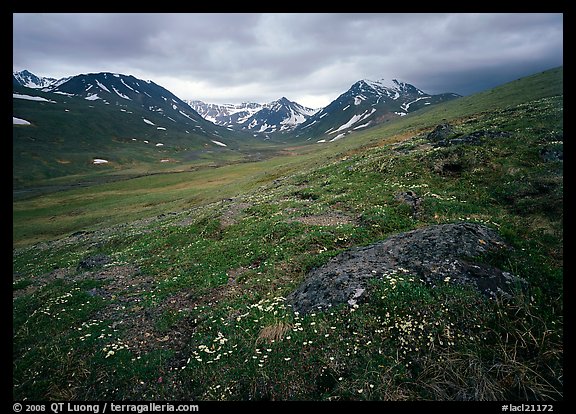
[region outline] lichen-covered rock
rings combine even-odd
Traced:
[[[453,135],[452,137],[448,137],[440,139],[433,139],[433,147],[443,147],[463,144],[476,145],[482,145],[485,139],[490,139],[505,138],[510,137],[511,133],[504,131],[494,131],[478,130],[480,131],[475,131],[467,135]]]
[[[103,266],[111,262],[110,258],[106,255],[102,254],[98,254],[96,255],[87,257],[80,261],[77,267],[77,270],[88,269],[92,269]]]
[[[422,198],[412,191],[406,191],[404,192],[400,192],[395,195],[394,199],[410,206],[412,210],[412,215],[415,219],[419,216],[421,209]]]
[[[452,224],[435,225],[395,235],[381,242],[365,247],[352,248],[331,259],[327,264],[310,272],[304,282],[286,298],[295,311],[307,313],[313,310],[320,310],[344,303],[354,304],[361,301],[368,291],[369,281],[403,269],[431,286],[447,282],[473,286],[485,295],[492,296],[500,294],[509,295],[516,284],[525,287],[526,282],[519,278],[489,265],[475,262],[474,258],[491,251],[509,248],[495,230],[483,225],[465,222]]]
[[[443,123],[436,126],[434,130],[427,135],[427,139],[431,141],[438,141],[445,140],[449,138],[455,134],[454,128],[450,124],[446,123]]]
[[[563,146],[561,142],[560,145],[556,144],[552,144],[545,147],[540,150],[540,154],[541,159],[547,162],[552,161],[563,161]]]

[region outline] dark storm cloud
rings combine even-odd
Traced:
[[[89,72],[108,71],[130,74],[157,82],[183,98],[202,99],[210,102],[269,101],[284,96],[293,99],[328,103],[359,79],[397,78],[411,83],[428,92],[435,93],[447,91],[468,94],[541,70],[560,65],[563,61],[563,18],[562,14],[296,14],[18,14],[14,15],[14,70],[28,69],[39,75],[59,77]]]
[[[248,29],[254,16],[243,17],[210,15],[134,14],[27,14],[14,16],[14,62],[39,62],[57,71],[60,65],[95,66],[124,66],[137,65],[144,70],[161,70],[166,73],[186,73],[187,68],[218,68],[213,58],[213,52],[224,45],[253,41]]]

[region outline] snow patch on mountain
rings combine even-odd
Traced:
[[[345,135],[345,133],[341,133],[339,134],[329,141],[329,142],[333,142],[344,137]]]
[[[408,112],[410,105],[411,105],[416,102],[425,99],[430,99],[430,97],[420,97],[412,101],[401,105],[401,108]]]
[[[32,124],[28,121],[20,118],[14,117],[13,118],[13,125],[30,125]]]
[[[307,119],[305,115],[301,113],[295,113],[293,109],[290,109],[290,116],[284,119],[279,123],[285,126],[292,126],[297,125],[303,123]]]
[[[365,79],[363,81],[369,86],[372,88],[377,90],[385,88],[388,89],[397,89],[400,83],[395,79],[389,80],[385,79],[381,79],[376,81]]]
[[[367,122],[367,123],[360,125],[357,126],[353,128],[355,130],[367,127],[371,124],[371,122]]]
[[[132,99],[130,98],[126,95],[125,95],[118,90],[113,86],[112,87],[112,88],[118,96],[119,96],[125,99],[130,100]]]
[[[177,111],[182,115],[186,117],[194,122],[196,122],[197,124],[198,121],[192,118],[188,115],[182,111],[181,110]]]
[[[96,79],[96,82],[99,87],[104,90],[108,92],[109,93],[111,93],[109,89],[104,85]]]
[[[313,120],[311,123],[301,128],[304,129],[308,128],[310,127],[318,122],[318,120]]]
[[[56,103],[56,101],[46,99],[46,98],[41,97],[37,96],[25,95],[23,94],[13,93],[13,98],[28,100],[42,102]]]
[[[373,107],[370,111],[366,110],[361,114],[352,116],[352,117],[349,121],[330,133],[331,134],[344,130],[349,128],[356,123],[365,119],[374,113],[377,110]]]
[[[140,92],[134,89],[125,82],[124,79],[121,78],[120,80],[122,84],[133,91],[137,93],[141,93]]]
[[[61,79],[60,79],[53,83],[41,89],[42,91],[47,92],[52,91],[70,80],[73,77],[66,77]]]

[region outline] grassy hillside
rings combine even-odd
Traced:
[[[14,201],[13,304],[13,399],[280,400],[563,400],[563,164],[562,160],[563,124],[562,69],[555,69],[479,94],[430,108],[327,145],[287,148],[283,156],[260,161],[150,175]],[[356,307],[343,306],[304,316],[285,308],[284,298],[298,286],[307,273],[347,248],[373,243],[394,234],[432,224],[462,221],[483,223],[497,230],[514,249],[478,259],[526,279],[530,288],[508,300],[490,300],[475,291],[447,283],[432,290],[413,275],[400,273],[376,283],[367,301]],[[461,137],[479,130],[495,133],[481,143],[434,147],[425,135],[443,120],[451,123]],[[395,196],[410,190],[423,200],[417,215]]]
[[[101,100],[89,101],[81,97],[42,92],[22,87],[15,87],[13,92],[22,95],[44,98],[48,101],[41,101],[17,98],[13,99],[13,116],[29,121],[32,125],[14,125],[13,130],[13,186],[19,190],[33,187],[50,185],[50,179],[71,176],[69,182],[76,182],[79,174],[106,181],[106,176],[147,170],[161,170],[192,161],[200,164],[218,161],[250,159],[252,153],[271,150],[269,144],[248,134],[232,132],[204,121],[205,125],[200,125],[182,115],[178,119],[142,107],[136,102],[122,99],[114,104],[109,104]],[[95,158],[105,159],[110,163],[103,165],[92,165]],[[213,141],[225,143],[225,147]]]

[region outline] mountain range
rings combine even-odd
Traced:
[[[174,130],[188,134],[193,133],[210,137],[220,137],[228,131],[206,120],[187,104],[171,92],[149,80],[138,79],[133,76],[107,72],[86,74],[82,74],[57,80],[50,78],[42,78],[34,75],[27,71],[13,73],[13,86],[15,103],[19,100],[34,100],[34,96],[56,103],[65,104],[69,102],[84,103],[87,107],[105,110],[107,105],[109,111],[122,112],[127,115],[132,115],[132,119],[139,118],[140,126],[148,130],[152,127],[159,131]],[[30,88],[34,88],[32,96],[25,95]],[[19,94],[15,92],[24,92]]]
[[[324,142],[337,140],[354,131],[396,118],[427,106],[457,98],[459,94],[447,93],[436,95],[428,94],[410,84],[393,79],[390,83],[383,79],[378,81],[362,80],[355,83],[345,92],[324,108],[316,109],[307,108],[284,97],[268,104],[250,103],[217,105],[196,101],[185,101],[206,119],[216,124],[236,130],[248,130],[259,133],[271,134],[278,133],[290,133],[295,138],[305,138],[309,140],[316,138],[316,142]]]
[[[159,112],[173,119],[182,115],[197,123],[203,119],[232,131],[250,132],[254,136],[290,135],[294,139],[314,140],[318,142],[335,141],[356,130],[364,128],[402,116],[426,106],[446,101],[461,96],[453,93],[445,93],[437,95],[428,94],[408,83],[395,80],[359,80],[325,108],[308,108],[284,97],[269,103],[216,104],[203,102],[199,100],[181,100],[171,93],[150,81],[142,81],[132,76],[104,73],[82,75],[56,80],[52,78],[41,78],[27,71],[13,73],[14,84],[34,88],[40,88],[42,91],[81,96],[88,100],[102,99],[105,104],[119,99],[134,100],[150,110]],[[153,89],[153,93],[140,93],[141,85],[148,85]]]
[[[43,87],[41,77],[36,88],[21,85],[17,76],[13,75],[13,177],[15,187],[27,182],[85,172],[98,160],[105,160],[108,168],[123,168],[127,166],[146,168],[151,163],[222,159],[225,153],[244,154],[262,140],[240,131],[231,131],[206,120],[171,92],[151,81],[145,81],[131,76],[105,72],[79,75],[58,80]]]
[[[142,80],[130,75],[106,72],[83,74],[60,79],[42,78],[27,71],[13,72],[13,100],[14,182],[18,183],[82,172],[97,160],[108,161],[107,165],[120,166],[158,162],[177,162],[195,159],[208,160],[222,159],[224,151],[235,159],[252,159],[275,149],[270,146],[280,143],[328,143],[342,138],[349,134],[408,114],[418,109],[459,97],[451,93],[430,95],[410,84],[396,80],[389,82],[364,80],[358,81],[325,108],[315,109],[307,108],[284,97],[266,104],[253,103],[218,105],[194,101],[184,101],[171,92],[150,80]]]
[[[225,126],[237,130],[243,130],[266,134],[278,132],[288,132],[292,131],[319,110],[305,107],[284,97],[280,99],[266,104],[255,103],[227,104],[220,105],[204,103],[198,100],[185,101],[195,110],[206,119],[218,125]]]

